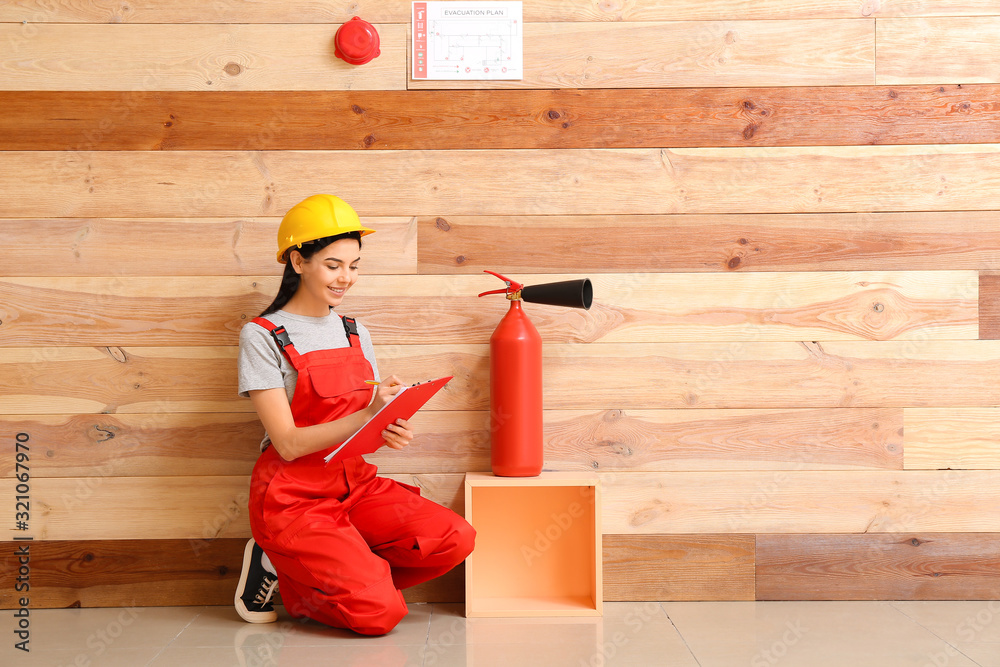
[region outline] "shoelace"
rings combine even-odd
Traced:
[[[263,606],[267,604],[271,597],[277,581],[276,577],[272,577],[265,574],[261,584],[255,596],[254,601],[255,605]]]

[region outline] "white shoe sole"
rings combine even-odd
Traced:
[[[246,545],[244,552],[243,561],[240,578],[234,598],[234,605],[240,617],[247,622],[252,623],[271,623],[277,620],[277,612],[273,610],[269,612],[263,611],[260,612],[248,610],[241,597],[241,593],[244,589],[246,585],[246,581],[249,573],[251,556],[254,544],[254,540],[249,540]]]

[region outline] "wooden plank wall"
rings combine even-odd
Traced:
[[[545,1],[525,3],[525,79],[511,82],[412,82],[407,69],[408,1],[347,3],[18,0],[0,5],[0,342],[0,479],[4,510],[0,606],[14,607],[15,537],[30,537],[33,607],[230,603],[245,538],[247,481],[261,432],[248,401],[235,396],[237,333],[273,296],[280,268],[272,260],[275,229],[285,209],[315,191],[340,194],[380,233],[366,239],[363,277],[345,306],[373,330],[382,370],[413,378],[455,374],[456,380],[416,420],[419,436],[408,451],[374,455],[384,473],[422,486],[427,495],[461,512],[463,472],[489,470],[487,340],[507,303],[474,296],[497,285],[482,269],[511,273],[528,284],[586,275],[595,281],[595,305],[588,313],[528,305],[545,341],[546,461],[551,470],[597,470],[603,482],[605,592],[608,600],[877,599],[996,599],[1000,594],[1000,107],[1000,8],[985,0],[775,0]],[[356,13],[378,25],[382,56],[359,68],[334,59],[330,42],[338,25]],[[30,518],[19,532],[15,519],[17,437],[30,446]],[[460,570],[407,595],[412,600],[461,600]]]

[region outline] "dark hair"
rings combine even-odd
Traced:
[[[293,246],[284,253],[286,261],[281,283],[277,294],[271,304],[261,313],[262,317],[275,312],[283,308],[297,291],[301,281],[300,276],[294,269],[289,259],[290,252],[294,250],[298,251],[304,259],[308,260],[317,252],[336,241],[344,239],[355,239],[361,247],[361,234],[358,230],[333,236],[324,237],[305,243],[300,247]]]

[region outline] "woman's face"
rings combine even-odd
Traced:
[[[294,268],[300,274],[301,280],[299,291],[305,291],[305,296],[318,305],[323,304],[335,307],[339,306],[345,293],[358,280],[358,266],[360,259],[360,245],[356,239],[345,238],[334,242],[315,253],[306,261],[298,252],[292,252],[290,258]]]

